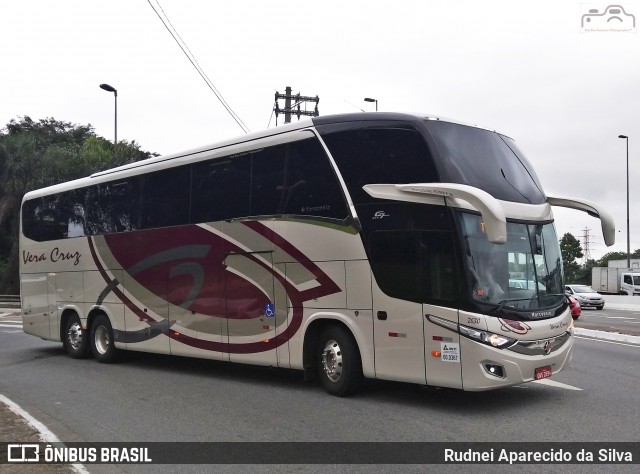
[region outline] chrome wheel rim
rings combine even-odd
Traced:
[[[322,359],[323,369],[328,379],[333,382],[337,382],[341,377],[343,369],[343,361],[341,349],[338,343],[334,340],[329,340],[325,345],[322,355]]]
[[[95,333],[95,347],[99,354],[105,354],[108,350],[110,346],[110,341],[109,334],[107,330],[104,326],[101,325],[96,328]]]
[[[69,326],[67,334],[67,339],[70,345],[74,350],[78,350],[81,348],[83,339],[83,333],[82,328],[80,323],[76,321]]]

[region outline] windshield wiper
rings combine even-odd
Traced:
[[[497,314],[504,309],[504,308],[508,303],[522,301],[531,301],[536,296],[531,296],[533,297],[527,298],[507,299],[500,301],[500,302],[493,312]],[[563,293],[558,293],[556,294],[539,295],[538,298],[553,297],[560,297],[560,296],[564,297],[566,295]]]
[[[526,298],[508,299],[502,300],[495,309],[494,311],[495,313],[499,313],[508,303],[522,301],[531,301],[531,296],[530,298]]]
[[[540,294],[539,297],[541,299],[547,299],[555,297],[566,297],[566,294],[564,293],[550,293],[548,294]]]

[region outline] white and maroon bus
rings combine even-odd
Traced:
[[[319,117],[181,153],[149,159],[26,194],[22,203],[20,272],[24,330],[31,335],[62,342],[70,357],[92,356],[102,362],[111,362],[120,350],[142,351],[299,369],[319,378],[326,391],[339,396],[352,393],[364,377],[470,390],[488,390],[551,376],[568,366],[573,342],[572,319],[564,293],[562,260],[550,205],[573,207],[601,218],[606,244],[613,244],[614,228],[609,215],[592,202],[546,196],[533,168],[511,139],[496,132],[434,117],[389,113],[365,113]]]

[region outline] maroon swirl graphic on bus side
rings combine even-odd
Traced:
[[[228,271],[225,261],[229,255],[241,255],[273,276],[284,288],[290,301],[292,312],[288,327],[271,340],[246,343],[218,342],[199,339],[171,330],[171,324],[162,324],[140,308],[119,289],[97,258],[95,245],[89,237],[89,243],[94,260],[107,284],[108,291],[113,291],[124,304],[141,319],[162,330],[149,332],[156,334],[160,332],[175,340],[199,349],[235,353],[254,353],[273,349],[285,343],[298,331],[302,322],[302,310],[304,302],[339,292],[340,288],[314,263],[281,236],[256,220],[241,223],[246,232],[258,234],[281,249],[310,273],[318,284],[312,288],[300,291],[262,259],[246,251],[223,237],[198,226],[189,226],[140,231],[133,233],[116,233],[103,236],[108,248],[121,267],[140,285],[160,299],[171,304],[202,315],[240,320],[259,317],[267,303],[272,303],[264,292],[245,278]]]

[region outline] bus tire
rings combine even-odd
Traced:
[[[64,329],[63,338],[63,346],[68,355],[77,359],[86,358],[89,354],[89,339],[87,331],[82,328],[81,321],[77,314],[74,313],[67,318]]]
[[[354,393],[360,387],[363,377],[361,360],[357,345],[352,335],[344,329],[336,325],[330,325],[323,331],[319,341],[318,351],[319,355],[318,371],[321,384],[326,391],[335,396],[343,397]]]
[[[112,327],[107,316],[103,314],[99,314],[95,319],[91,325],[90,336],[91,350],[95,359],[103,363],[112,363],[116,358],[117,354],[117,350],[115,347]]]

